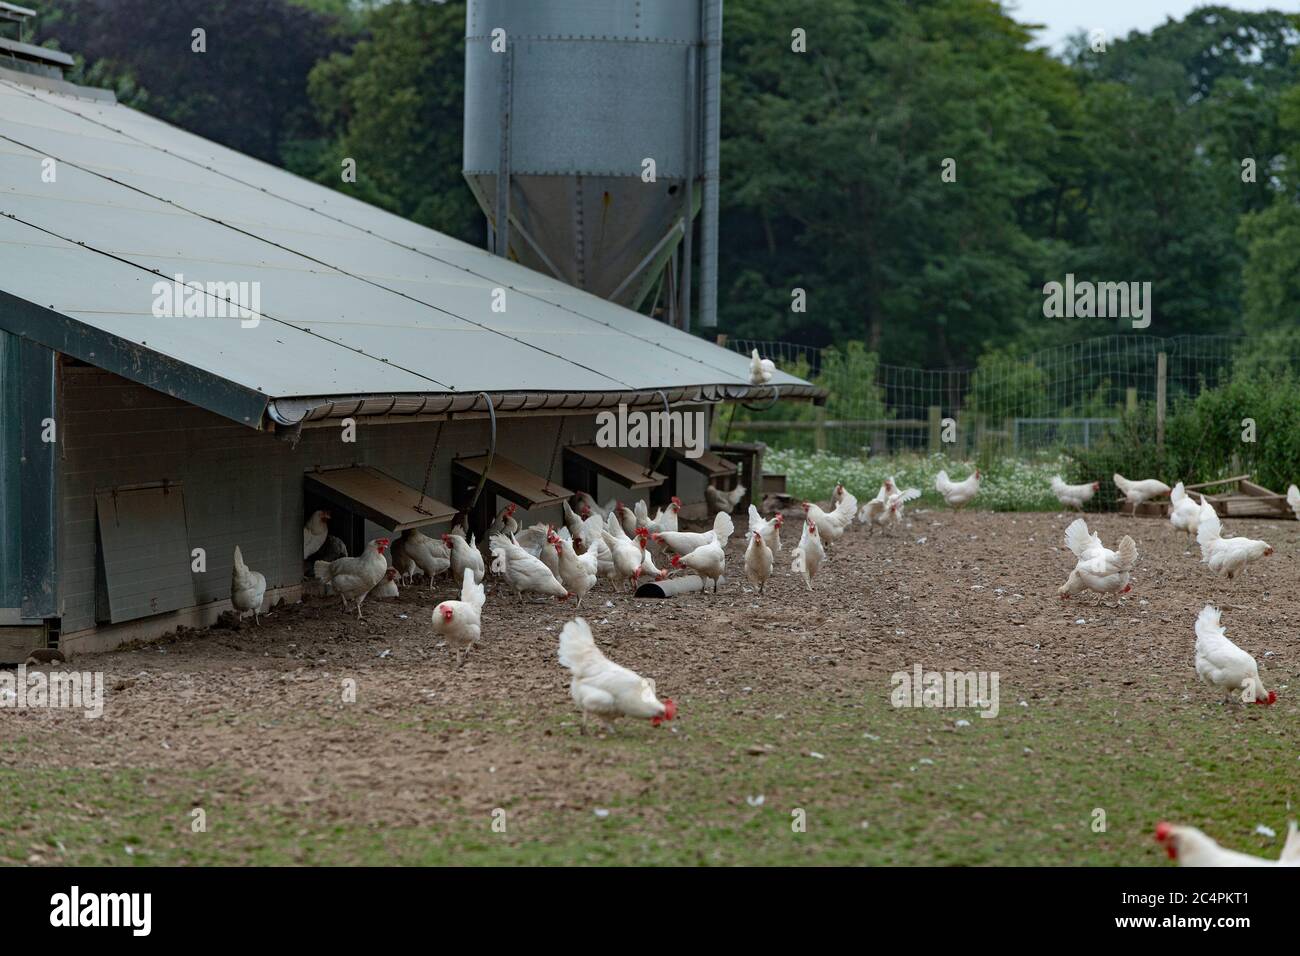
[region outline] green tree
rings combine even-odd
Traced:
[[[348,52],[335,54],[319,64],[310,75],[310,91],[329,134],[324,144],[296,158],[295,166],[303,173],[408,218],[470,242],[483,241],[482,217],[461,172],[463,124],[465,3],[415,0],[376,7],[366,19],[367,37]],[[357,161],[357,184],[344,184],[341,178],[341,162],[348,157]]]
[[[287,143],[320,134],[307,92],[307,75],[319,60],[344,44],[334,18],[282,0],[55,0],[43,0],[37,39],[53,42],[76,55],[80,64],[71,79],[118,90],[124,102],[201,136],[272,163],[281,164]],[[206,52],[194,52],[192,30],[206,31]]]

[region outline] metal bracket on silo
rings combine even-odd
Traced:
[[[513,44],[511,40],[502,54],[499,109],[500,114],[499,152],[496,199],[496,214],[494,234],[496,255],[508,257],[510,225],[511,161],[511,126],[513,59]]]
[[[686,92],[685,168],[684,215],[685,230],[682,245],[682,266],[678,291],[680,300],[678,310],[681,328],[689,333],[691,327],[692,266],[694,223],[694,193],[697,174],[697,156],[699,148],[697,134],[700,126],[699,95],[697,83],[698,61],[697,48],[692,45],[687,51]]]
[[[702,0],[704,52],[703,87],[704,159],[700,254],[700,293],[699,314],[701,327],[712,328],[717,326],[717,290],[720,169],[720,99],[722,58],[723,0]]]

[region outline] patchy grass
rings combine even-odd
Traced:
[[[1284,833],[1287,799],[1296,797],[1282,772],[1297,767],[1297,745],[1284,731],[1289,715],[1204,702],[1077,700],[1017,707],[1014,688],[1004,688],[1002,713],[985,720],[972,711],[893,709],[883,694],[860,701],[791,697],[701,707],[679,725],[674,748],[666,748],[660,734],[634,725],[609,738],[577,738],[570,729],[530,740],[535,760],[545,761],[579,747],[587,750],[594,775],[613,765],[630,780],[597,805],[555,808],[545,800],[503,801],[506,832],[493,832],[493,807],[448,804],[445,823],[415,828],[393,818],[384,826],[314,816],[310,803],[294,813],[260,804],[257,791],[275,784],[224,766],[199,774],[152,770],[0,770],[0,859],[75,865],[280,864],[960,864],[1079,865],[1154,864],[1163,860],[1150,838],[1154,806],[1164,815],[1204,826],[1231,847],[1275,855],[1281,842],[1253,835],[1258,822]],[[206,808],[208,832],[193,833],[191,810],[198,804]],[[22,758],[23,742],[9,741],[5,756]],[[1093,832],[1097,809],[1105,811],[1106,831]],[[791,828],[797,809],[805,814],[806,832]]]

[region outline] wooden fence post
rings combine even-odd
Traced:
[[[931,454],[941,451],[942,441],[941,406],[928,406],[928,421],[929,437],[928,446]]]
[[[1162,454],[1164,445],[1166,413],[1167,389],[1167,355],[1164,351],[1157,354],[1156,385],[1156,410],[1157,450],[1158,454]]]
[[[1138,391],[1136,387],[1130,387],[1126,389],[1126,399],[1125,403],[1126,411],[1130,413],[1136,411],[1138,404]]]
[[[825,426],[826,414],[826,410],[824,406],[817,406],[815,409],[815,420],[816,426],[814,434],[815,448],[818,451],[826,451],[826,431]]]

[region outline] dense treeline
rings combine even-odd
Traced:
[[[1072,273],[1082,280],[1152,283],[1152,334],[1244,332],[1263,342],[1300,333],[1300,17],[1206,6],[1147,35],[1136,33],[1094,52],[1081,37],[1063,58],[1032,48],[1033,32],[992,0],[748,0],[728,4],[725,28],[721,332],[822,345],[860,339],[886,363],[967,366],[990,347],[1024,349],[1130,328],[1121,320],[1043,318],[1043,284]],[[82,56],[81,80],[114,87],[124,101],[191,130],[470,241],[481,241],[482,221],[460,175],[464,2],[314,0],[41,0],[41,38]],[[342,156],[358,160],[359,182],[345,186],[338,175]],[[191,54],[191,30],[207,30],[207,54]],[[807,312],[791,311],[793,288],[807,290]],[[807,53],[791,51],[793,29],[807,31]],[[956,182],[940,177],[947,159]]]

